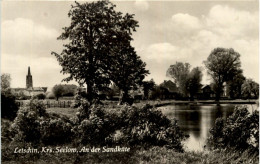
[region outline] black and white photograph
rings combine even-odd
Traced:
[[[49,0],[2,0],[0,4],[1,10],[0,44],[1,60],[1,164],[89,164],[95,163],[110,164],[255,164],[259,162],[259,0],[163,0],[120,0],[55,1]]]

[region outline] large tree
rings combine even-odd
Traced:
[[[109,73],[111,62],[115,59],[111,59],[111,53],[116,54],[121,54],[114,51],[120,50],[118,44],[129,46],[132,36],[131,38],[132,33],[139,24],[133,19],[133,15],[126,14],[124,15],[120,12],[115,11],[115,5],[107,1],[98,1],[89,3],[87,2],[82,4],[75,2],[68,15],[71,19],[71,23],[70,26],[63,28],[64,31],[58,39],[65,40],[70,40],[64,46],[63,50],[60,54],[53,52],[62,68],[61,72],[65,74],[69,74],[69,77],[65,78],[64,81],[76,80],[80,85],[87,84],[87,90],[88,98],[91,102],[97,95],[98,91],[103,91],[108,88],[108,84],[110,83],[110,77]]]
[[[193,101],[194,99],[194,97],[198,92],[201,88],[202,87],[201,83],[202,77],[202,72],[200,68],[198,67],[194,67],[196,68],[193,68],[191,72],[188,75],[186,83],[186,89],[188,93],[190,96],[190,100]]]
[[[172,78],[173,78],[174,83],[176,83],[177,87],[178,87],[180,92],[183,96],[187,96],[186,83],[188,76],[190,72],[190,67],[191,67],[189,63],[176,62],[176,64],[171,65],[170,68],[168,68],[166,75]]]
[[[222,48],[215,48],[210,54],[207,59],[204,63],[207,69],[208,69],[208,73],[212,78],[216,86],[216,101],[219,101],[223,87],[223,83],[229,81],[231,77],[235,76],[243,71],[241,69],[240,55],[239,53],[235,51],[231,48],[230,49]]]
[[[109,70],[111,71],[109,75],[111,79],[120,89],[122,93],[122,96],[120,100],[121,102],[119,103],[128,102],[129,98],[129,90],[134,90],[141,86],[143,80],[148,73],[149,73],[145,68],[146,65],[135,52],[134,48],[129,45],[125,45],[121,44],[123,45],[118,46],[115,53],[113,54],[112,52],[112,59],[115,59],[110,61],[110,66]]]
[[[231,78],[227,83],[227,92],[230,98],[241,98],[242,92],[242,85],[244,82],[246,78],[243,76],[242,72],[232,77]]]
[[[63,85],[59,84],[60,85],[55,85],[52,89],[53,94],[55,97],[57,101],[58,101],[60,97],[62,97],[65,92]]]

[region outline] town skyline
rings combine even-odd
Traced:
[[[258,28],[259,14],[257,1],[225,2],[205,2],[201,3],[197,1],[191,2],[185,2],[167,1],[163,2],[153,1],[129,1],[125,2],[113,1],[116,6],[116,10],[135,14],[135,18],[139,23],[139,28],[133,34],[133,38],[132,45],[135,49],[143,61],[147,64],[147,68],[150,72],[146,80],[153,78],[157,84],[170,79],[166,77],[166,72],[170,65],[176,63],[177,61],[190,63],[192,67],[200,66],[204,67],[202,84],[209,84],[210,76],[206,75],[206,70],[203,64],[212,50],[218,47],[231,48],[240,53],[240,57],[245,77],[259,82],[259,43]],[[66,77],[60,73],[61,67],[56,60],[55,56],[50,55],[52,51],[61,52],[63,42],[56,39],[62,32],[62,27],[69,26],[70,20],[67,15],[73,1],[57,2],[44,1],[38,2],[28,1],[20,2],[4,1],[1,5],[2,16],[1,17],[1,73],[9,73],[12,79],[11,83],[11,87],[25,87],[27,68],[30,67],[33,78],[34,86],[41,86],[52,87]],[[70,84],[77,84],[75,81]]]

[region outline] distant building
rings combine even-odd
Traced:
[[[32,88],[33,88],[33,85],[32,76],[30,72],[30,67],[28,67],[28,75],[26,77],[26,87],[27,89]]]
[[[11,91],[15,96],[20,97],[27,98],[31,98],[33,96],[43,93],[43,94],[47,91],[47,87],[33,87],[33,81],[30,69],[30,67],[28,67],[28,74],[26,76],[26,88],[11,88]]]

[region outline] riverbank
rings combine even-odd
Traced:
[[[139,106],[143,104],[149,104],[153,106],[158,107],[169,105],[175,105],[188,104],[195,105],[212,104],[257,104],[259,100],[244,100],[239,99],[235,100],[221,100],[218,102],[217,102],[214,100],[197,100],[191,101],[173,100],[145,100],[135,103],[135,105]]]

